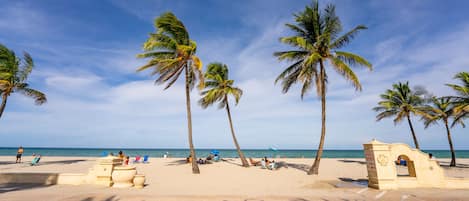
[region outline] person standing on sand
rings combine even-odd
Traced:
[[[118,157],[122,160],[124,160],[125,155],[124,154],[122,150],[121,149],[118,153]]]
[[[21,159],[22,155],[24,152],[24,150],[22,146],[21,145],[18,149],[16,157],[16,163],[21,163]]]

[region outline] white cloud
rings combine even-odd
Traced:
[[[83,88],[87,88],[91,86],[91,85],[98,84],[102,79],[102,78],[92,75],[94,76],[77,76],[57,75],[56,75],[45,78],[45,82],[47,86],[53,89],[57,89],[65,91],[72,91],[79,90]]]

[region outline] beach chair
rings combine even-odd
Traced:
[[[40,161],[40,157],[35,157],[31,162],[31,166],[38,165],[39,161]]]
[[[132,162],[136,163],[139,163],[141,158],[141,157],[142,156],[138,155],[134,158],[136,159]]]
[[[261,163],[261,168],[263,169],[267,169],[266,161],[264,160],[262,160]]]
[[[407,166],[407,161],[402,159],[400,161],[400,165],[405,166]]]
[[[256,166],[257,166],[261,165],[261,161],[255,161],[251,158],[249,158],[251,165]]]
[[[150,162],[148,161],[149,157],[148,155],[144,155],[143,157],[143,161],[141,162],[146,163]]]
[[[277,166],[275,162],[271,162],[273,163],[270,163],[268,169],[271,170],[276,170]]]

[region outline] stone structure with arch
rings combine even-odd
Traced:
[[[440,166],[437,161],[430,159],[428,154],[412,148],[405,144],[398,143],[394,144],[389,144],[377,141],[378,140],[372,140],[371,142],[364,144],[364,149],[368,175],[368,186],[372,188],[381,189],[415,188],[425,187],[444,188],[452,188],[469,189],[469,179],[457,178],[449,178],[445,176],[444,171]],[[408,170],[408,176],[398,176],[396,168],[396,160],[400,157],[406,161]]]

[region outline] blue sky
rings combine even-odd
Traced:
[[[89,1],[16,1],[0,0],[0,42],[18,52],[27,51],[33,56],[36,66],[30,78],[31,84],[48,95],[49,102],[42,106],[35,106],[32,100],[17,94],[12,95],[0,123],[0,146],[105,147],[187,148],[185,101],[182,81],[164,92],[161,86],[155,86],[148,72],[136,73],[134,69],[146,62],[135,57],[150,32],[154,31],[153,19],[166,11],[172,11],[181,19],[198,45],[198,54],[205,64],[215,61],[225,62],[231,69],[231,76],[245,92],[238,106],[232,108],[234,124],[242,148],[266,148],[270,146],[287,149],[317,149],[320,132],[320,103],[313,92],[301,102],[298,87],[283,95],[280,88],[274,85],[274,79],[287,65],[277,61],[271,54],[276,51],[289,49],[278,42],[278,38],[290,34],[283,24],[293,21],[292,13],[301,11],[310,0],[204,1]],[[412,144],[408,126],[405,122],[395,126],[391,119],[375,122],[375,113],[371,110],[379,99],[379,94],[396,82],[409,80],[411,85],[423,85],[435,95],[449,95],[453,93],[443,84],[455,82],[452,78],[456,72],[469,70],[469,15],[466,11],[469,2],[461,1],[320,1],[322,6],[330,2],[335,3],[345,31],[361,23],[369,26],[346,49],[366,57],[374,66],[374,72],[356,69],[363,86],[363,92],[355,92],[353,88],[333,71],[329,71],[326,149],[360,149],[364,143],[374,138],[387,142],[401,142]],[[214,108],[203,110],[197,104],[198,94],[195,90],[192,94],[194,141],[198,148],[233,148],[225,111]],[[423,149],[447,149],[447,139],[442,124],[425,130],[418,119],[414,118],[417,135]],[[457,149],[468,149],[469,139],[466,128],[452,128],[454,144]]]

